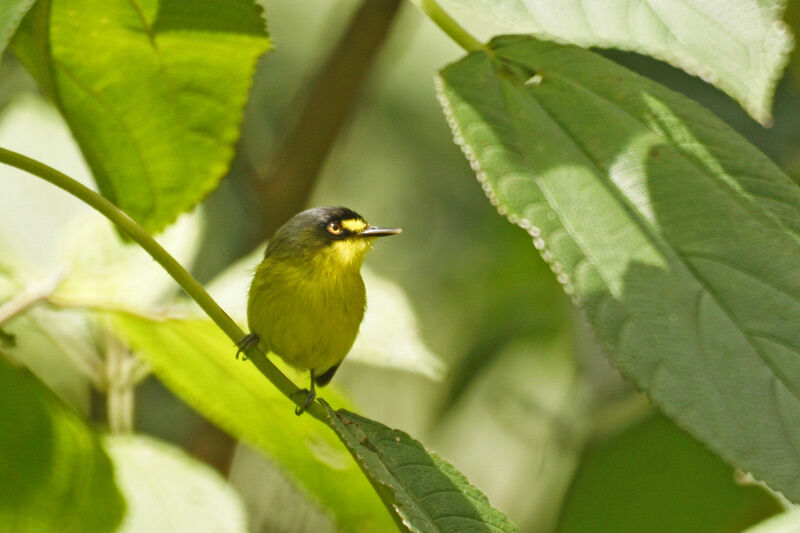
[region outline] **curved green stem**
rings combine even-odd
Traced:
[[[422,11],[453,40],[467,52],[474,52],[486,49],[485,45],[478,40],[468,32],[433,0],[411,0]]]
[[[45,180],[83,201],[106,217],[137,243],[162,266],[165,270],[223,331],[234,343],[238,343],[246,334],[211,297],[197,280],[185,269],[137,223],[108,200],[70,177],[42,163],[10,150],[0,148],[0,162],[21,169]],[[298,387],[273,364],[269,361],[264,353],[258,346],[247,348],[246,353],[249,359],[267,379],[271,382],[287,397],[300,406],[305,398],[299,391]],[[305,411],[327,424],[327,417],[321,405],[314,403]]]

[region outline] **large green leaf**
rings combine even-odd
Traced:
[[[469,483],[464,476],[436,455],[427,451],[422,445],[407,434],[342,409],[335,411],[326,405],[329,419],[381,496],[394,513],[397,524],[413,532],[514,532],[518,530],[501,512],[491,507],[485,495]]]
[[[778,511],[780,507],[774,497],[761,487],[737,485],[733,470],[699,443],[662,416],[653,416],[605,442],[598,443],[587,451],[565,500],[558,533],[604,532],[615,533],[664,533],[696,531],[706,533],[721,533],[738,531]]]
[[[128,508],[118,533],[156,532],[161,531],[195,533],[245,533],[248,529],[243,505],[235,491],[216,471],[171,445],[141,436],[125,435],[121,436],[111,436],[105,439],[105,446],[114,463],[116,477],[121,491],[126,497]]]
[[[645,392],[662,410],[728,460],[796,500],[800,500],[800,302],[799,188],[763,155],[705,109],[683,97],[580,48],[515,36],[494,40],[491,54],[475,53],[441,71],[440,96],[456,135],[492,202],[515,223],[527,229],[564,286],[586,310],[589,319],[616,366]]]
[[[111,464],[96,437],[77,415],[58,400],[51,391],[24,369],[12,367],[0,357],[0,522],[3,532],[11,533],[60,532],[97,532],[114,531],[121,520],[125,505],[115,484]]]
[[[33,5],[36,0],[4,0],[0,7],[0,54],[2,53],[21,22],[24,16]]]
[[[391,519],[371,487],[336,436],[324,425],[309,416],[297,417],[294,413],[294,405],[263,377],[252,364],[235,359],[235,346],[212,322],[205,320],[177,320],[157,321],[118,313],[115,321],[118,331],[152,367],[155,374],[176,394],[202,414],[228,432],[262,451],[294,479],[301,488],[334,517],[341,531],[392,531]],[[331,389],[324,389],[323,396],[338,403],[343,400]],[[288,371],[299,380],[308,379]]]
[[[785,0],[679,0],[447,0],[454,6],[467,8],[499,23],[504,30],[511,33],[531,33],[541,38],[569,42],[585,47],[617,48],[646,54],[668,62],[722,89],[739,102],[756,119],[765,124],[771,122],[771,105],[774,91],[793,45],[792,33],[781,20]]]
[[[250,0],[41,0],[25,19],[12,46],[42,88],[58,104],[79,143],[102,193],[150,230],[160,230],[203,198],[225,173],[231,159],[256,61],[270,46],[259,7]]]

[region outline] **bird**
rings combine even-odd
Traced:
[[[257,266],[248,294],[247,317],[250,333],[240,340],[237,354],[259,344],[267,351],[276,354],[292,367],[310,372],[310,389],[302,389],[306,396],[304,402],[294,410],[297,415],[302,414],[316,398],[316,386],[324,386],[329,383],[356,339],[366,308],[366,291],[360,271],[365,256],[377,238],[402,233],[400,228],[370,226],[362,216],[349,208],[324,206],[312,208],[298,213],[277,230],[269,241],[262,262]]]

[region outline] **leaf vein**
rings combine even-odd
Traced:
[[[757,282],[767,286],[788,297],[800,305],[800,296],[787,292],[785,288],[781,287],[774,282],[741,266],[724,259],[705,252],[691,251],[693,252],[680,252],[681,255],[689,260],[695,258],[711,262],[738,272],[752,279]]]
[[[57,66],[59,70],[72,80],[75,85],[97,101],[109,114],[110,117],[116,121],[128,137],[136,155],[141,164],[142,171],[146,184],[150,190],[151,202],[144,211],[144,216],[157,210],[158,202],[154,181],[140,145],[127,124],[112,106],[105,101],[100,95],[81,81],[64,63],[52,56],[51,56],[53,64]],[[108,181],[111,187],[115,188],[113,180],[108,174]]]
[[[745,334],[745,329],[712,287],[688,260],[681,256],[680,252],[668,240],[659,238],[655,229],[651,227],[645,218],[630,204],[625,196],[617,186],[607,179],[602,179],[607,176],[603,169],[599,167],[594,157],[555,117],[550,111],[537,100],[538,105],[549,118],[556,125],[593,167],[595,175],[624,210],[629,214],[631,221],[639,227],[648,241],[665,255],[674,257],[688,272],[702,288],[706,290],[720,309],[737,329],[742,333],[745,340],[761,359],[778,377],[792,394],[800,403],[800,393],[772,363],[756,343]],[[614,107],[626,114],[630,114],[616,106]],[[584,90],[591,94],[595,93],[584,87]],[[607,101],[603,96],[597,95],[601,99]]]

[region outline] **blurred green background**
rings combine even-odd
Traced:
[[[647,401],[619,377],[594,343],[591,332],[531,243],[530,235],[505,221],[489,203],[452,138],[433,91],[435,70],[461,56],[461,50],[406,2],[392,20],[389,34],[310,190],[288,191],[309,205],[348,205],[372,223],[403,227],[404,236],[379,244],[366,261],[372,270],[403,288],[416,314],[422,339],[447,365],[441,382],[415,373],[352,362],[345,363],[334,381],[349,394],[362,414],[408,431],[453,463],[523,530],[530,532],[632,532],[738,532],[781,509],[778,499],[734,470],[648,406]],[[205,232],[193,272],[206,282],[263,242],[274,228],[275,211],[258,181],[280,162],[282,142],[297,120],[312,82],[360,4],[353,1],[292,0],[263,2],[275,50],[263,57],[253,87],[236,156],[229,175],[205,202]],[[330,519],[298,492],[280,471],[243,445],[239,445],[176,399],[152,376],[136,390],[136,428],[182,446],[229,477],[247,506],[252,531],[333,531]],[[607,56],[704,104],[765,152],[796,179],[800,171],[800,95],[792,67],[778,88],[774,110],[775,125],[765,130],[720,91],[665,64],[633,54],[604,52]],[[10,106],[24,93],[36,93],[35,85],[10,54],[5,54],[0,89],[0,106]],[[104,423],[100,399],[95,395],[88,410],[99,425]]]

